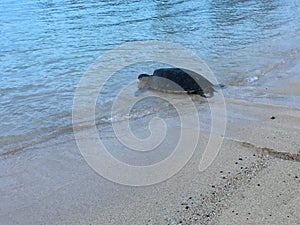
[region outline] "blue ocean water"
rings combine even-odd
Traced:
[[[38,142],[57,137],[64,132],[72,132],[71,113],[75,89],[87,68],[102,54],[126,42],[148,40],[158,40],[178,43],[190,49],[206,61],[220,82],[231,85],[247,85],[289,59],[291,54],[300,50],[299,38],[300,34],[300,4],[298,0],[285,1],[281,0],[205,0],[201,1],[191,0],[184,1],[180,0],[161,1],[153,0],[133,1],[121,0],[109,1],[41,0],[1,0],[0,5],[0,153],[19,151]],[[115,89],[130,80],[136,80],[137,73],[125,73],[112,80],[108,89]],[[104,122],[111,121],[107,110],[98,115]],[[111,102],[114,95],[107,91],[105,97],[105,102]],[[156,69],[152,66],[150,70]]]

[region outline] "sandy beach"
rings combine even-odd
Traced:
[[[73,138],[66,138],[64,142],[49,141],[46,148],[41,144],[15,154],[2,156],[0,160],[1,193],[0,198],[0,224],[106,224],[217,224],[300,224],[300,144],[299,140],[300,124],[300,98],[299,85],[300,58],[296,56],[294,60],[272,73],[268,74],[247,90],[252,97],[239,98],[233,95],[234,90],[229,87],[224,89],[228,117],[226,133],[220,152],[211,166],[203,172],[199,172],[198,167],[202,152],[201,148],[197,149],[189,163],[177,174],[165,182],[145,187],[129,187],[113,183],[96,174],[86,163],[78,150]],[[198,144],[206,143],[208,136],[203,132]],[[288,78],[281,79],[281,73],[289,73]]]

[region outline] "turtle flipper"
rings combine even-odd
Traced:
[[[195,90],[187,91],[187,94],[193,94],[200,95],[202,97],[206,98],[207,97],[204,93],[202,89],[198,89],[200,90]]]
[[[142,87],[144,88],[140,88],[135,92],[134,96],[135,94],[135,97],[137,97],[141,95],[143,93],[147,91],[149,87],[147,86]]]

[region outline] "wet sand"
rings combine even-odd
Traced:
[[[36,146],[14,155],[3,156],[0,160],[0,224],[142,224],[300,224],[300,144],[299,140],[300,126],[300,111],[299,90],[294,80],[299,81],[300,57],[273,74],[268,74],[250,88],[253,98],[240,99],[232,94],[230,88],[224,89],[228,118],[226,134],[220,152],[211,166],[203,172],[199,172],[198,167],[202,152],[200,146],[190,161],[180,172],[165,182],[146,187],[131,187],[119,185],[106,180],[97,174],[89,167],[81,156],[73,139],[66,139],[62,143],[51,139],[46,146]],[[289,72],[289,77],[282,82],[278,73]],[[199,143],[206,143],[207,134],[202,134]]]

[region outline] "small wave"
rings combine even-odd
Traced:
[[[79,122],[75,123],[61,124],[58,126],[52,126],[40,128],[33,131],[24,133],[5,136],[0,136],[0,141],[1,147],[0,152],[0,156],[5,155],[10,155],[30,148],[36,145],[41,144],[47,142],[52,139],[56,139],[64,135],[72,135],[74,127],[83,131],[92,127],[90,126],[96,125],[100,131],[104,130],[113,123],[136,120],[158,113],[164,112],[169,105],[165,104],[159,104],[154,101],[150,104],[148,100],[147,103],[131,110],[132,111],[128,114],[117,112],[112,115],[109,107],[107,105],[104,112],[103,111],[98,114],[96,114],[95,118],[86,118]],[[63,113],[62,115],[56,114],[55,117],[61,116],[65,118],[69,116],[68,112],[67,114]]]
[[[37,129],[34,131],[16,135],[2,136],[0,138],[0,143],[2,147],[0,150],[0,156],[13,154],[24,150],[35,145],[43,143],[64,134],[71,134],[73,130],[71,125],[64,125],[66,126],[56,127],[47,127],[39,129]]]

